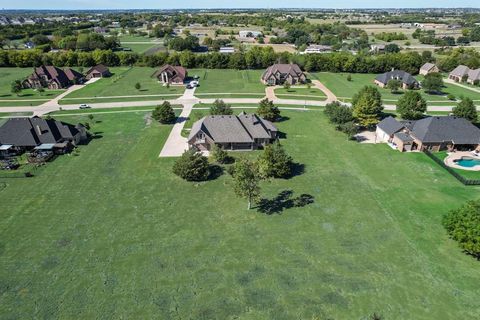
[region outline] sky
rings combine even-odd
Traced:
[[[403,8],[458,7],[467,7],[480,8],[480,0],[405,0],[401,1],[395,0],[385,0],[381,1],[375,0],[338,0],[334,1],[316,0],[303,0],[299,1],[285,0],[180,0],[176,1],[170,0],[65,0],[17,0],[13,1],[9,0],[0,0],[0,8],[7,9],[119,9],[170,9],[213,8],[290,8],[294,7],[309,8],[396,8],[400,6]]]

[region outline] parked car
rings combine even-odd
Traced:
[[[192,89],[194,88],[190,85],[192,84],[187,84],[186,87],[186,89]]]
[[[195,81],[190,81],[189,85],[193,87],[198,87],[199,85],[199,81],[193,80]]]
[[[89,109],[92,107],[87,104],[81,104],[79,107],[79,109]]]

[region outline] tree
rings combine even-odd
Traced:
[[[464,118],[470,121],[475,122],[477,121],[478,114],[477,113],[476,107],[474,104],[473,100],[469,98],[462,98],[460,102],[454,107],[452,111],[454,116]]]
[[[89,114],[88,117],[89,120],[92,121],[93,121],[94,117],[93,114]]]
[[[392,93],[397,93],[402,84],[401,81],[394,79],[390,79],[392,80],[389,80],[386,87],[391,90]]]
[[[22,90],[22,85],[20,80],[16,80],[11,83],[11,91],[12,93],[17,95],[17,97]]]
[[[175,121],[176,117],[173,109],[168,101],[164,101],[161,105],[157,106],[152,113],[152,118],[153,118],[163,124],[167,124],[172,123]]]
[[[459,243],[460,247],[467,253],[476,257],[476,258],[480,258],[480,200],[470,201],[458,209],[452,210],[443,217],[443,225],[451,238]]]
[[[287,92],[291,87],[291,84],[287,81],[285,81],[283,86],[285,90],[286,88]]]
[[[337,126],[337,129],[342,132],[343,132],[347,135],[347,139],[351,141],[358,132],[358,128],[356,124],[352,121],[348,121],[350,122],[343,123]]]
[[[37,91],[40,95],[44,95],[43,94],[45,91],[46,90],[42,87],[41,87],[37,89]]]
[[[267,98],[260,101],[259,106],[257,109],[257,114],[263,118],[267,120],[272,122],[277,121],[280,117],[280,110],[275,106],[274,106],[273,102],[268,100],[268,98]]]
[[[211,155],[214,160],[215,161],[221,164],[228,162],[229,158],[230,158],[227,152],[217,145],[215,144],[212,149],[211,154]]]
[[[331,122],[335,124],[342,124],[351,121],[353,121],[352,109],[350,107],[343,105],[340,102],[336,101],[331,103],[330,103],[325,106],[325,113]]]
[[[235,163],[234,168],[233,174],[234,184],[234,191],[237,196],[248,199],[248,210],[252,209],[251,208],[252,202],[258,199],[260,194],[260,185],[259,187],[260,177],[256,165],[252,162],[246,159],[241,159]]]
[[[432,93],[441,92],[444,85],[442,75],[439,73],[429,73],[431,74],[427,74],[421,84],[426,93]]]
[[[393,43],[389,44],[387,44],[384,49],[385,53],[396,53],[400,52],[400,48],[397,44]]]
[[[414,120],[422,118],[423,115],[427,109],[427,105],[426,100],[422,97],[420,93],[415,91],[408,91],[397,101],[397,110],[402,118],[408,120]]]
[[[351,74],[348,74],[346,80],[350,82],[352,81],[352,78]]]
[[[222,100],[218,99],[216,99],[213,104],[210,108],[210,115],[232,115],[233,113],[233,109],[232,111],[231,105],[227,104]]]
[[[277,142],[273,144],[266,145],[263,152],[259,156],[257,161],[259,174],[263,178],[285,178],[291,175],[292,171],[292,159],[286,152],[280,143]]]
[[[353,115],[357,120],[360,125],[366,127],[370,127],[378,123],[383,110],[383,106],[380,92],[376,87],[370,86],[365,86],[357,93],[352,97],[352,101]]]
[[[141,85],[138,81],[135,85],[135,89],[138,90],[140,90],[141,89]]]
[[[180,158],[176,160],[173,166],[173,173],[185,180],[190,181],[203,181],[207,180],[210,175],[210,169],[207,158],[201,154],[192,149],[185,151]]]

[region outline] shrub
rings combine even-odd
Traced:
[[[210,114],[213,115],[232,115],[233,113],[233,109],[232,111],[231,105],[227,104],[222,100],[218,99],[216,99],[210,109]]]
[[[455,210],[452,210],[443,217],[443,224],[449,235],[452,239],[458,242],[460,246],[465,252],[474,256],[480,259],[480,201],[470,201],[461,207]]]
[[[210,174],[210,169],[207,158],[201,154],[192,149],[191,149],[184,152],[181,157],[176,160],[173,167],[173,173],[185,180],[190,181],[204,181],[208,179]]]
[[[273,102],[268,100],[269,99],[262,99],[264,100],[260,101],[259,106],[257,110],[257,114],[263,118],[267,120],[272,122],[277,121],[280,117],[280,110],[275,106],[274,106]]]
[[[348,73],[346,80],[350,82],[351,80],[352,82],[352,76],[349,74]]]
[[[464,118],[470,121],[475,122],[477,121],[478,114],[476,108],[472,99],[468,98],[462,98],[462,99],[453,109],[453,115],[459,117]]]
[[[284,149],[279,142],[270,145],[266,145],[264,149],[263,153],[261,153],[257,160],[258,168],[261,177],[266,178],[285,178],[291,175],[292,171],[292,158],[286,153]]]
[[[152,113],[152,118],[153,118],[163,124],[167,124],[172,123],[175,121],[176,117],[173,109],[168,101],[164,101],[161,105],[157,106]]]
[[[342,124],[353,120],[352,110],[350,107],[343,105],[337,101],[330,103],[325,106],[325,113],[331,122],[335,124]]]
[[[212,150],[211,155],[214,160],[215,161],[221,164],[227,163],[230,159],[228,153],[217,145],[215,144]]]
[[[456,100],[456,96],[452,94],[448,94],[447,96],[447,100],[448,99],[452,101],[455,101]]]

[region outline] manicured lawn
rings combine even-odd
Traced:
[[[215,69],[211,70],[203,69],[193,69],[188,71],[190,76],[198,75],[200,78],[200,85],[196,90],[195,95],[200,98],[230,97],[247,98],[245,97],[258,98],[265,96],[265,87],[260,80],[263,70],[235,70],[229,69],[225,70]],[[225,93],[231,94],[226,96]]]
[[[464,170],[456,168],[452,168],[453,170],[462,176],[467,179],[478,180],[480,180],[480,171],[476,171]],[[443,161],[448,155],[446,151],[444,151],[440,152],[434,153],[435,156]]]
[[[352,81],[347,81],[347,73],[316,73],[312,75],[318,79],[323,83],[341,100],[346,101],[350,101],[353,95],[366,85],[370,85],[374,86],[373,82],[376,76],[375,74],[351,74],[352,78]],[[446,97],[450,92],[458,98],[461,96],[469,97],[475,100],[477,100],[480,105],[480,94],[467,89],[450,84],[446,84],[444,90],[443,89],[444,95],[433,95],[427,94],[422,90],[419,91],[430,105],[451,106],[457,103],[454,101],[449,101]],[[387,89],[378,88],[380,91],[385,104],[395,104],[401,96],[402,93],[397,94],[393,94]],[[421,82],[421,77],[417,77]]]
[[[184,86],[171,86],[168,88],[160,84],[156,79],[151,77],[156,69],[144,67],[135,67],[131,68],[125,67],[110,68],[114,75],[108,78],[103,78],[96,82],[88,85],[81,89],[71,93],[61,100],[63,104],[92,102],[111,102],[120,99],[120,101],[135,101],[139,99],[152,100],[157,100],[162,98],[169,99],[173,99],[182,95],[184,91]],[[138,82],[141,86],[141,90],[137,90],[134,85]],[[143,95],[146,97],[138,97]]]
[[[0,281],[1,295],[0,314],[6,319],[54,318],[65,319],[119,318],[158,319],[184,318],[203,319],[365,319],[375,311],[387,319],[476,319],[480,305],[478,297],[479,262],[463,253],[447,236],[441,224],[441,218],[446,211],[478,197],[479,188],[463,186],[425,155],[418,153],[403,154],[383,145],[362,145],[348,141],[328,123],[321,112],[283,112],[290,119],[277,124],[287,137],[282,143],[295,160],[305,165],[305,173],[288,180],[275,180],[262,183],[262,195],[271,199],[286,190],[292,190],[295,196],[305,193],[313,196],[316,202],[302,208],[287,208],[279,214],[266,215],[254,210],[246,211],[246,201],[233,195],[231,178],[226,174],[206,183],[188,183],[173,175],[171,170],[174,159],[159,159],[158,155],[172,126],[145,125],[145,112],[97,115],[93,130],[99,137],[80,149],[80,156],[64,156],[47,165],[39,176],[27,179],[8,179],[6,188],[0,190],[0,231]],[[85,115],[61,117],[71,123],[88,121]]]
[[[137,44],[129,43],[127,44],[123,44],[123,47],[130,48],[133,52],[142,53],[156,46],[158,46],[154,43],[149,44],[145,43],[139,43]]]
[[[321,101],[326,100],[326,96],[322,91],[318,89],[313,87],[309,89],[306,87],[298,87],[294,86],[288,89],[283,88],[275,89],[275,94],[278,98],[283,99],[290,99],[303,100],[301,99],[310,100],[319,100]]]
[[[32,73],[33,68],[0,68],[0,106],[22,106],[39,105],[55,97],[59,94],[63,92],[63,90],[45,90],[45,92],[41,94],[35,90],[29,89],[23,89],[19,95],[11,94],[11,83],[16,80],[22,80]],[[8,101],[10,100],[16,100],[14,101]]]

